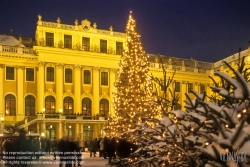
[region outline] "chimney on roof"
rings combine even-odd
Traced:
[[[11,28],[10,33],[13,37],[13,29],[12,30]]]

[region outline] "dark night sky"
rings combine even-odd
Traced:
[[[108,29],[112,24],[114,31],[124,32],[130,9],[133,11],[133,16],[137,22],[138,29],[142,37],[142,44],[147,53],[155,54],[159,53],[164,55],[185,58],[194,58],[201,61],[217,61],[238,52],[239,46],[244,50],[249,46],[248,42],[250,39],[250,5],[249,1],[223,0],[125,0],[65,0],[45,0],[41,1],[37,0],[10,0],[0,0],[0,35],[4,32],[10,33],[10,29],[14,29],[14,35],[21,35],[27,37],[34,37],[38,13],[42,15],[42,20],[55,22],[59,16],[63,24],[73,24],[76,18],[79,22],[84,19],[88,19],[91,23],[97,22],[97,28],[109,30]]]

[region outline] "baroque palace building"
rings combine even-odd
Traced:
[[[102,136],[102,129],[107,122],[107,116],[113,114],[112,100],[117,71],[119,67],[120,56],[126,41],[126,34],[121,32],[114,32],[112,26],[107,30],[97,29],[97,23],[92,24],[86,19],[80,22],[76,20],[74,25],[70,25],[62,24],[59,17],[56,22],[48,22],[42,21],[42,16],[39,14],[37,24],[35,38],[34,42],[29,38],[16,37],[8,35],[0,35],[0,96],[2,100],[0,102],[0,116],[7,129],[8,125],[14,125],[24,129],[32,133],[38,133],[51,140],[54,137],[59,138],[66,136],[86,140],[90,137],[97,137]],[[214,71],[217,70],[228,72],[226,66],[220,61],[213,63],[198,61],[194,59],[185,59],[154,54],[149,54],[150,68],[150,72],[155,77],[162,78],[162,64],[167,72],[167,76],[171,77],[175,70],[174,81],[170,86],[170,89],[180,95],[179,103],[176,109],[184,109],[186,96],[185,93],[191,93],[191,89],[196,90],[199,94],[205,91],[210,95],[211,93],[209,88],[212,84],[211,79],[207,76],[213,76]],[[235,67],[237,59],[237,53],[224,59]],[[249,62],[249,49],[241,52],[242,56],[247,56],[246,62]]]

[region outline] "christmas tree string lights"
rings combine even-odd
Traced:
[[[120,136],[124,132],[128,130],[133,129],[136,123],[141,123],[143,117],[147,117],[151,118],[157,115],[154,105],[153,100],[153,86],[151,78],[149,74],[149,67],[148,56],[143,49],[141,42],[141,37],[137,30],[136,23],[132,16],[132,12],[130,12],[129,18],[126,27],[126,31],[127,39],[126,44],[121,57],[120,66],[115,84],[115,89],[113,102],[115,115],[114,117],[109,119],[108,130],[109,135],[114,136]]]

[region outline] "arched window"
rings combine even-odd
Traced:
[[[90,98],[83,98],[82,101],[82,114],[86,116],[91,116],[92,112],[92,102]]]
[[[34,116],[35,114],[35,97],[31,95],[29,95],[25,97],[25,116]]]
[[[100,100],[100,115],[103,116],[107,116],[109,112],[109,101],[108,100],[103,98],[103,99]]]
[[[16,116],[16,100],[15,96],[11,94],[7,94],[5,97],[5,115],[10,116]]]
[[[55,111],[55,98],[52,96],[47,96],[45,99],[45,113],[54,113]]]
[[[73,98],[68,96],[64,98],[64,114],[73,114]]]

